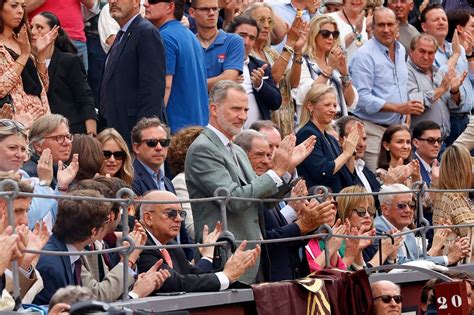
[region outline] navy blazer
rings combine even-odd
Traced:
[[[286,242],[288,243],[268,244],[262,245],[262,267],[265,281],[270,281],[293,280],[308,274],[300,271],[301,263],[299,255],[299,249],[304,246],[305,242]],[[292,237],[296,237],[301,236],[301,231],[296,223],[288,223],[280,211],[278,206],[271,209],[267,209],[263,210],[264,214],[264,220],[265,230],[264,239],[272,239]]]
[[[51,298],[58,289],[71,285],[75,285],[74,277],[72,271],[72,264],[69,256],[59,256],[41,255],[36,268],[40,273],[44,283],[44,287],[34,299],[33,304],[42,305],[48,305]],[[68,251],[65,243],[57,238],[53,232],[43,250],[52,251]]]
[[[50,107],[52,113],[64,115],[69,120],[70,133],[85,133],[86,129],[85,125],[85,121],[89,119],[97,120],[93,95],[92,91],[87,80],[87,75],[80,57],[74,54],[63,52],[55,48],[48,68],[49,82],[49,88],[47,94]]]
[[[163,259],[163,264],[159,269],[166,269],[170,272],[171,277],[167,279],[159,290],[159,292],[178,292],[183,291],[188,292],[219,291],[220,287],[220,281],[214,273],[208,273],[211,269],[213,265],[209,262],[201,259],[196,266],[191,265],[186,258],[182,249],[178,248],[174,249],[168,249],[174,268],[170,268],[165,262],[160,250],[154,249],[147,249],[143,250],[137,262],[138,273],[147,272],[159,259]],[[149,234],[145,245],[156,245]],[[169,245],[176,244],[173,242],[168,242]]]
[[[134,173],[134,177],[132,185],[132,188],[135,194],[139,196],[143,195],[147,192],[153,190],[159,190],[151,176],[139,161],[136,158],[133,163]],[[184,225],[184,221],[182,221],[180,232],[180,242],[183,244],[193,244],[186,230]],[[171,181],[165,175],[164,179],[164,183],[166,191],[170,192],[176,195],[176,192],[174,186]],[[192,260],[194,255],[194,250],[191,248],[185,248],[184,251],[186,253],[186,257],[190,260]]]
[[[365,176],[371,188],[372,192],[379,192],[381,188],[381,185],[376,176],[376,175],[365,166],[364,167],[362,171],[362,172]],[[361,180],[357,173],[354,170],[353,179],[353,183],[360,186],[364,187],[364,185]],[[377,196],[374,196],[375,206],[378,210],[380,208],[380,204]]]
[[[431,185],[431,174],[428,172],[418,156],[418,155],[414,154],[414,158],[418,160],[419,162],[420,168],[420,172],[422,179],[422,181],[426,183],[429,189]],[[430,225],[432,225],[433,221],[433,211],[424,211],[423,215],[425,219],[427,219]],[[427,232],[426,237],[428,241],[428,248],[432,247],[431,246],[434,235],[434,229],[433,231],[432,229]],[[419,222],[417,222],[417,227],[420,227]],[[433,209],[428,209],[431,210]]]
[[[130,134],[133,127],[140,118],[156,116],[166,123],[164,103],[165,81],[166,66],[165,61],[165,51],[158,29],[147,20],[138,15],[132,22],[118,45],[116,53],[112,59],[109,52],[107,61],[100,81],[99,106],[100,115],[104,118],[108,127],[115,128],[130,145]]]
[[[297,132],[297,145],[303,142],[309,137],[313,135],[317,137],[316,145],[311,153],[297,168],[298,173],[305,179],[308,187],[320,185],[326,186],[336,193],[345,187],[353,185],[353,181],[352,176],[348,168],[344,164],[336,174],[333,174],[335,166],[334,160],[342,153],[337,140],[329,134],[325,133],[326,137],[316,126],[312,121],[308,121],[308,123]],[[333,150],[336,155],[334,156]]]
[[[253,88],[253,92],[259,109],[263,120],[271,120],[271,115],[270,110],[274,111],[279,109],[281,105],[282,99],[280,91],[276,85],[272,77],[271,71],[271,67],[269,64],[265,71],[264,76],[269,78],[263,80],[262,88],[258,91]],[[253,70],[261,67],[266,63],[252,56],[249,56],[249,62],[248,66],[250,75]]]
[[[418,160],[420,167],[420,172],[422,179],[428,186],[429,188],[431,185],[431,177],[430,173],[426,170],[422,162],[416,153],[415,155],[414,153],[413,157]]]

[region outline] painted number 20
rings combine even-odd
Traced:
[[[451,298],[451,303],[455,308],[459,308],[462,304],[462,300],[460,296],[458,295],[453,295]],[[448,301],[446,297],[438,297],[437,299],[437,303],[440,304],[439,309],[448,309],[448,305],[447,303]]]

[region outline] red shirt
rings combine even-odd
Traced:
[[[58,18],[60,22],[61,26],[67,33],[71,39],[86,42],[86,38],[84,30],[84,25],[83,18],[81,10],[81,5],[80,0],[46,0],[44,4],[34,11],[28,15],[30,20],[36,15],[41,12],[48,11],[54,13]]]

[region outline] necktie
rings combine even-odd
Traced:
[[[74,276],[75,284],[78,285],[82,285],[81,276],[82,261],[80,257],[79,259],[75,261],[74,266]]]
[[[169,253],[166,249],[161,249],[161,253],[163,257],[163,258],[167,265],[171,268],[173,268],[173,265],[171,257]]]
[[[104,79],[109,77],[110,74],[112,69],[111,66],[114,62],[115,58],[117,57],[118,49],[122,37],[124,33],[124,31],[120,30],[117,34],[113,44],[107,57],[106,62],[104,73]]]

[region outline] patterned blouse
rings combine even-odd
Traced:
[[[474,223],[474,211],[471,202],[467,193],[454,193],[443,193],[439,196],[436,197],[433,206],[433,225],[440,225],[443,219],[449,219],[453,225]],[[455,230],[459,236],[471,236],[474,226],[473,228],[460,228]],[[468,232],[471,229],[471,233]]]
[[[50,112],[49,104],[47,98],[47,91],[49,84],[48,73],[44,74],[38,71],[39,76],[43,87],[40,97],[33,95],[26,94],[24,90],[21,75],[17,75],[13,68],[15,61],[7,50],[4,45],[0,45],[0,98],[10,95],[12,97],[16,114],[30,113],[33,117],[34,120]]]

